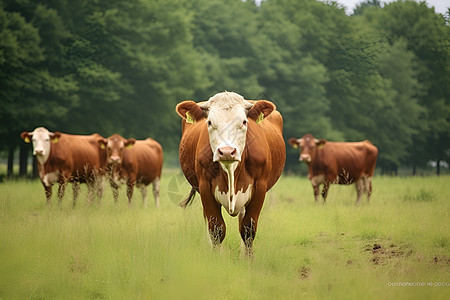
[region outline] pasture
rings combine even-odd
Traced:
[[[200,200],[198,194],[193,205],[184,211],[175,204],[181,195],[188,193],[189,187],[177,170],[165,170],[162,177],[159,209],[155,208],[150,186],[148,207],[143,209],[139,190],[135,191],[132,207],[128,207],[124,187],[120,189],[119,203],[115,206],[109,185],[100,203],[89,204],[86,200],[86,186],[82,185],[82,193],[73,209],[70,185],[60,207],[54,196],[51,207],[46,207],[44,192],[40,181],[8,181],[0,184],[0,299],[127,299],[361,299],[450,299],[450,177],[374,177],[373,185],[374,189],[370,205],[364,197],[360,206],[355,207],[356,192],[354,186],[331,186],[326,205],[315,205],[310,183],[305,177],[283,176],[268,194],[261,214],[254,246],[254,257],[251,261],[241,257],[237,220],[224,213],[227,229],[227,235],[220,250],[213,250],[207,241]]]

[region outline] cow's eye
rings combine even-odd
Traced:
[[[247,120],[243,120],[243,125],[246,126],[247,124]]]
[[[209,120],[208,120],[207,124],[210,128],[212,126],[212,122]]]

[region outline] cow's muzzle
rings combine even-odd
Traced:
[[[300,162],[304,161],[308,163],[311,162],[311,156],[307,154],[301,154],[299,160]]]
[[[121,159],[120,156],[110,156],[109,161],[110,164],[114,165],[119,164],[121,163]]]
[[[223,162],[231,162],[240,161],[240,158],[238,154],[238,150],[234,147],[228,146],[224,146],[222,147],[218,147],[216,151],[216,156],[215,154],[216,161]]]
[[[35,149],[33,154],[36,156],[43,156],[44,154],[43,150]]]

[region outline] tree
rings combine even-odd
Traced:
[[[417,58],[417,82],[423,89],[419,95],[418,100],[419,104],[426,108],[425,117],[422,122],[427,125],[420,128],[414,139],[414,144],[410,153],[409,158],[414,166],[415,165],[431,160],[439,161],[448,159],[450,123],[450,114],[448,114],[450,107],[449,64],[450,54],[450,29],[443,16],[435,13],[433,9],[427,7],[425,2],[417,3],[413,1],[398,1],[386,5],[382,10],[370,10],[364,16],[387,40],[392,45],[402,38],[406,44],[406,49],[413,52]]]
[[[0,135],[2,139],[8,141],[5,145],[8,149],[10,159],[12,159],[12,154],[20,140],[19,135],[22,130],[31,130],[36,123],[45,126],[51,126],[63,115],[67,113],[76,101],[75,93],[78,88],[70,76],[54,76],[50,70],[45,64],[45,49],[39,34],[39,29],[18,13],[7,11],[8,6],[1,8],[0,19],[0,50],[0,100],[0,119],[1,124]],[[26,174],[26,163],[22,160],[26,160],[27,156],[24,152],[29,148],[21,146],[21,175]],[[37,10],[37,15],[41,14],[44,10]]]
[[[257,8],[254,3],[237,0],[224,1],[220,0],[195,0],[189,2],[189,10],[193,12],[192,23],[192,31],[194,46],[201,58],[202,69],[204,69],[205,85],[200,87],[196,92],[196,99],[206,99],[217,93],[225,90],[238,92],[248,99],[252,99],[260,95],[263,90],[258,81],[258,75],[264,67],[260,63],[260,48],[265,46],[258,31],[256,18]]]
[[[357,5],[356,6],[353,12],[353,14],[354,16],[361,15],[365,12],[363,11],[369,8],[381,8],[381,2],[378,0],[367,0],[363,2],[362,2]]]

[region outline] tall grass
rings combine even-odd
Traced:
[[[135,298],[140,299],[208,299],[212,298],[227,299],[358,299],[362,297],[366,299],[447,299],[450,295],[450,228],[449,177],[404,178],[376,177],[373,182],[374,190],[370,204],[364,198],[360,206],[355,206],[356,194],[354,186],[331,186],[326,204],[315,205],[312,189],[308,179],[290,176],[282,177],[275,187],[269,192],[261,215],[254,247],[255,257],[251,262],[241,257],[237,220],[224,214],[228,233],[220,250],[213,250],[207,241],[200,200],[198,196],[192,207],[183,212],[169,194],[176,182],[179,194],[188,193],[188,187],[180,176],[166,172],[162,182],[160,208],[156,210],[150,195],[148,208],[142,208],[140,194],[136,190],[132,207],[128,207],[124,189],[120,192],[119,204],[115,205],[109,188],[100,203],[90,204],[86,202],[86,187],[82,187],[82,194],[73,210],[70,188],[60,207],[53,199],[53,206],[46,207],[43,189],[39,182],[12,181],[0,184],[0,299],[42,298],[107,299]],[[426,286],[407,287],[400,284],[424,282]]]

